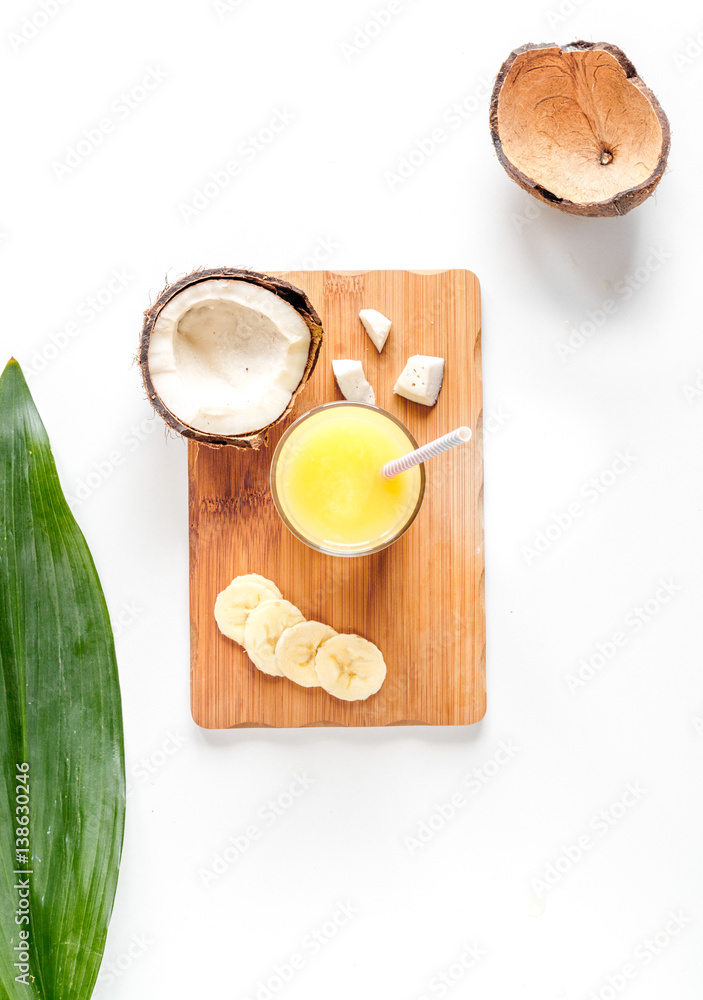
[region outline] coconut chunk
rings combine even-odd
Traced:
[[[250,281],[213,279],[191,284],[172,298],[162,309],[154,325],[149,344],[148,361],[152,382],[164,405],[185,424],[204,432],[227,435],[245,434],[265,428],[279,417],[286,408],[305,371],[311,339],[310,330],[299,312],[281,297]]]
[[[392,322],[381,313],[374,309],[364,309],[359,312],[359,317],[369,336],[379,352],[381,354],[391,328]]]
[[[361,362],[354,360],[333,360],[332,364],[335,377],[341,391],[347,400],[375,405],[375,395],[373,389],[367,380]]]
[[[427,406],[432,406],[436,403],[442,383],[445,363],[444,358],[429,356],[416,355],[409,358],[403,371],[399,377],[394,387],[393,392],[413,402],[420,403]]]

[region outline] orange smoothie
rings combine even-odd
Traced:
[[[381,470],[385,463],[414,449],[416,444],[405,428],[383,410],[362,404],[340,403],[318,408],[292,426],[279,444],[272,466],[272,486],[279,511],[292,530],[315,548],[341,555],[359,555],[385,546],[401,534],[412,520],[419,506],[424,486],[424,470],[418,466],[389,480],[383,477]]]

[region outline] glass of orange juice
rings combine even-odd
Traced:
[[[271,462],[271,486],[274,503],[282,519],[291,532],[313,549],[328,554],[340,556],[363,556],[379,551],[398,539],[410,526],[420,510],[425,490],[425,465],[419,465],[390,479],[384,477],[381,470],[385,463],[417,448],[417,442],[402,422],[389,412],[370,404],[339,401],[316,407],[296,420],[281,437]]]

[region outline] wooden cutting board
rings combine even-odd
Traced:
[[[463,269],[433,272],[375,271],[352,273],[290,271],[279,275],[305,291],[321,317],[325,335],[317,366],[291,415],[270,434],[268,447],[256,452],[228,448],[213,449],[189,441],[191,698],[194,720],[206,729],[245,726],[296,727],[310,725],[372,726],[408,723],[450,725],[476,723],[486,712],[480,324],[480,290],[476,275]],[[342,558],[323,555],[308,548],[284,527],[273,506],[269,486],[269,462],[283,430],[302,413],[321,403],[342,398],[332,376],[333,358],[360,359],[380,405],[400,417],[421,444],[464,424],[473,428],[472,441],[426,463],[427,483],[423,508],[409,531],[388,549],[367,558]],[[340,632],[355,632],[373,641],[384,653],[389,673],[381,690],[366,701],[345,703],[317,688],[304,689],[283,678],[271,678],[256,670],[240,646],[219,633],[212,612],[217,593],[236,576],[250,571],[269,577],[306,617],[327,623]],[[446,359],[444,382],[436,406],[429,409],[392,394],[395,380],[412,354],[438,355]],[[379,355],[357,317],[361,308],[376,308],[394,321],[384,352]]]

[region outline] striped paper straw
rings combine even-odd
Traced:
[[[428,459],[468,441],[471,437],[472,433],[468,427],[463,426],[403,456],[384,465],[382,469],[383,476],[390,479],[402,472],[422,463]]]

